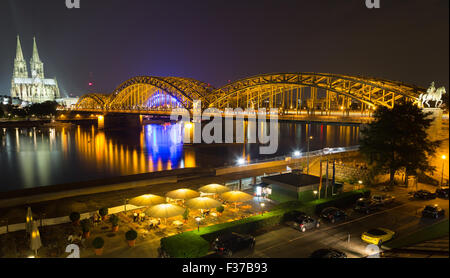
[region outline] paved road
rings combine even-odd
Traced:
[[[446,210],[445,218],[448,218],[449,200],[436,199],[429,201],[414,201],[408,200],[408,196],[406,190],[397,190],[394,194],[397,198],[397,202],[380,211],[367,215],[354,212],[350,209],[346,209],[350,219],[345,222],[335,224],[323,223],[319,229],[308,231],[303,233],[286,226],[281,227],[278,229],[256,237],[256,246],[253,252],[245,251],[235,254],[234,257],[279,258],[302,258],[307,257],[314,251],[321,248],[329,247],[341,250],[347,253],[348,257],[363,257],[368,255],[366,250],[367,244],[360,239],[360,235],[365,231],[372,228],[383,227],[390,229],[398,233],[398,237],[402,237],[438,221],[444,220],[441,218],[437,220],[431,219],[422,219],[420,213],[422,208],[428,204],[438,204]],[[350,234],[350,242],[347,240]]]

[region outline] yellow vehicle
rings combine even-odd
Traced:
[[[372,229],[368,231],[363,233],[361,237],[362,240],[368,243],[377,245],[381,246],[384,242],[391,240],[394,236],[395,232],[385,228],[375,228],[377,229]]]

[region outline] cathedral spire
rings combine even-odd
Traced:
[[[34,36],[33,39],[33,52],[32,57],[30,63],[31,73],[31,77],[33,78],[37,78],[44,79],[44,73],[43,64],[40,60],[37,48],[36,40]]]
[[[27,66],[25,61],[24,58],[21,46],[19,35],[17,35],[17,39],[16,56],[14,63],[13,77],[16,78],[27,78],[28,76]]]
[[[36,62],[40,62],[40,60],[37,47],[36,40],[34,36],[33,39],[33,49],[32,60]]]
[[[17,35],[17,41],[16,56],[16,60],[19,61],[24,61],[24,58],[21,46],[19,35]]]

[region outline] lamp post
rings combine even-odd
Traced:
[[[261,213],[263,216],[264,212],[265,203],[262,203],[260,204],[261,208]]]
[[[316,190],[314,190],[313,193],[315,194],[315,198],[317,198],[318,191]]]
[[[444,169],[445,165],[446,155],[442,155],[442,157],[441,157],[443,161],[442,164],[442,169],[441,178],[440,187],[442,187],[443,183]]]
[[[197,216],[195,219],[197,223],[198,227],[198,231],[199,233],[199,229],[201,218]]]
[[[310,140],[314,139],[313,138],[313,136],[309,136],[307,139],[307,173],[309,176],[309,152]]]
[[[361,180],[358,181],[359,185],[359,189],[363,188],[362,187],[363,181]]]

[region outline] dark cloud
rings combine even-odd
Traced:
[[[219,86],[228,81],[260,73],[298,71],[339,73],[365,75],[402,81],[426,87],[433,79],[440,86],[449,86],[449,0],[401,0],[395,1],[381,0],[381,9],[366,9],[364,0],[337,1],[333,0],[275,0],[271,1],[259,0],[81,0],[81,9],[68,10],[65,6],[65,0],[0,0],[0,92],[9,93],[13,61],[15,53],[16,34],[20,34],[24,53],[28,61],[31,55],[32,37],[36,35],[41,58],[45,64],[46,76],[57,78],[62,89],[79,95],[87,91],[87,82],[94,79],[97,91],[110,92],[121,82],[134,75],[179,76],[191,77]]]

